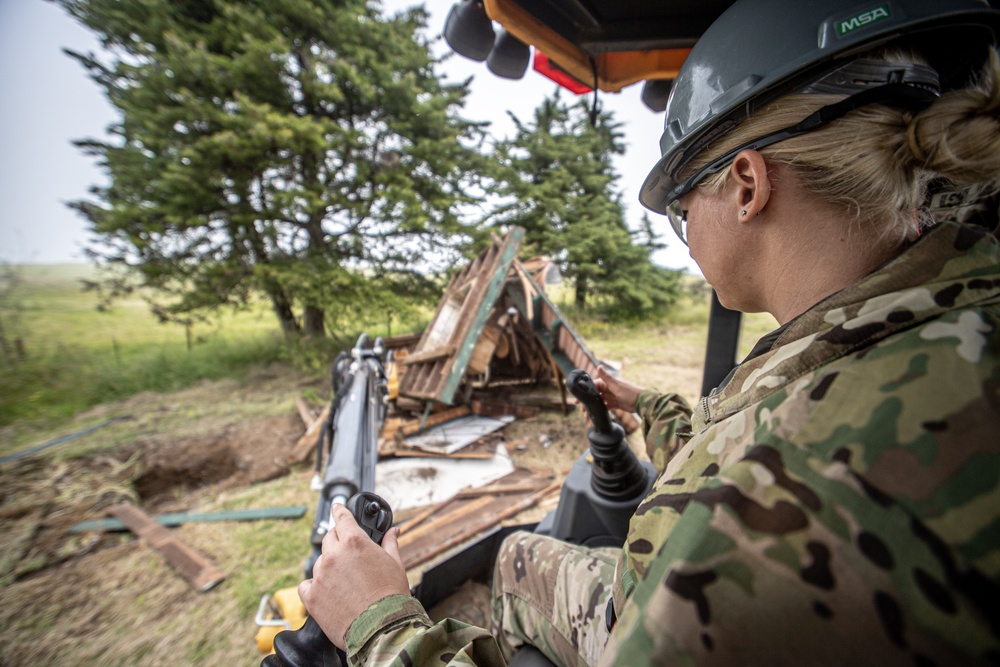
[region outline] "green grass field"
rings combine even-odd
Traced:
[[[8,290],[2,314],[5,338],[17,347],[7,351],[2,360],[3,383],[0,392],[0,427],[19,420],[63,420],[88,407],[143,391],[163,391],[186,386],[199,380],[239,376],[248,365],[278,360],[286,355],[272,315],[264,306],[223,315],[217,324],[195,324],[189,331],[182,325],[157,323],[144,300],[136,296],[116,303],[110,311],[98,312],[96,295],[82,290],[81,279],[90,277],[93,271],[85,265],[16,266],[18,284]]]

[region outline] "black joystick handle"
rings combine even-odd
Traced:
[[[307,617],[304,625],[296,631],[286,630],[278,633],[273,640],[275,653],[264,657],[260,667],[304,667],[314,665],[318,667],[345,667],[339,651],[326,636],[316,621],[311,617]]]
[[[353,515],[359,525],[376,544],[381,544],[383,538],[392,524],[392,512],[387,502],[379,496],[370,492],[359,492],[350,498],[345,506]]]
[[[591,487],[599,497],[612,501],[630,501],[645,494],[648,479],[646,473],[625,441],[624,428],[612,421],[609,412],[592,379],[582,369],[574,369],[567,377],[567,386],[576,399],[583,404],[591,419],[592,427],[588,432],[593,466],[591,473]]]
[[[611,418],[604,402],[593,381],[587,373],[579,368],[569,372],[566,382],[568,388],[571,393],[585,408],[596,432],[605,435],[610,435],[614,433]]]
[[[343,655],[326,636],[316,621],[310,615],[302,627],[295,631],[284,631],[277,634],[274,640],[275,653],[264,658],[260,667],[340,667],[346,664],[346,659],[342,659]],[[353,515],[358,524],[376,544],[380,544],[384,536],[392,524],[392,512],[388,503],[378,495],[368,492],[359,492],[350,498],[345,506]]]

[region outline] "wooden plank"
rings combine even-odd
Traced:
[[[388,457],[394,457],[403,458],[407,457],[418,458],[442,458],[457,459],[480,460],[488,460],[494,458],[497,453],[493,450],[469,450],[470,447],[475,447],[474,444],[451,453],[440,453],[424,450],[400,446],[388,447],[385,449],[384,454],[380,451],[380,455]]]
[[[547,390],[541,390],[537,391],[528,391],[513,393],[507,397],[509,401],[513,406],[522,406],[539,408],[544,409],[551,409],[562,408],[564,404],[561,395]]]
[[[401,437],[412,435],[469,414],[471,410],[466,406],[459,406],[454,408],[450,409],[430,415],[422,424],[420,420],[415,420],[403,424],[396,432]]]
[[[324,426],[330,414],[331,407],[331,403],[327,403],[323,411],[320,415],[297,441],[288,457],[289,463],[295,464],[305,462],[315,450],[317,441]]]
[[[455,526],[466,517],[474,514],[481,513],[483,509],[495,500],[490,497],[482,497],[460,503],[455,503],[453,510],[428,521],[408,532],[406,536],[400,538],[399,546],[401,551],[424,536],[431,536],[435,542],[443,534]]]
[[[126,526],[153,548],[162,554],[169,564],[197,590],[203,592],[209,590],[224,580],[226,576],[194,549],[179,539],[169,530],[155,521],[147,514],[138,508],[127,504],[119,504],[108,508],[108,513],[122,521]]]
[[[176,513],[162,514],[151,517],[159,524],[166,527],[173,527],[187,523],[195,523],[229,521],[242,521],[272,519],[293,519],[302,517],[307,509],[305,505],[198,513]],[[73,533],[96,531],[115,532],[127,530],[127,526],[118,519],[98,519],[80,522],[71,527],[68,532]]]
[[[487,495],[499,495],[519,493],[530,493],[538,490],[538,485],[531,483],[523,483],[521,484],[492,485],[476,488],[469,488],[463,489],[456,493],[455,498],[475,498]]]
[[[473,413],[485,416],[496,417],[511,415],[519,419],[528,419],[537,416],[539,412],[538,408],[524,405],[517,405],[503,401],[492,400],[488,401],[477,399],[473,400],[471,408]]]
[[[424,402],[413,398],[405,397],[400,395],[396,400],[396,406],[399,411],[406,413],[419,413],[423,411],[424,407]],[[405,421],[404,419],[400,418],[400,421]]]
[[[406,398],[408,397],[429,400],[435,400],[436,395],[430,386],[435,376],[435,368],[439,368],[441,361],[420,364],[408,369],[404,379],[410,388],[404,392],[403,384],[400,385],[400,398]]]
[[[403,350],[415,346],[419,341],[422,335],[421,333],[407,333],[405,334],[400,334],[387,338],[383,338],[383,344],[387,350]]]
[[[495,513],[482,513],[475,522],[458,533],[421,552],[413,554],[403,560],[404,568],[408,570],[424,563],[439,555],[445,551],[460,544],[509,517],[517,514],[532,507],[548,495],[557,491],[562,487],[562,480],[550,484],[544,488],[531,494]]]
[[[298,395],[295,400],[298,411],[301,418],[306,429],[310,427],[317,418],[317,414],[304,398]]]
[[[476,499],[452,497],[435,506],[423,524],[409,527],[409,534],[400,540],[400,553],[404,562],[430,550],[442,543],[464,533],[469,525],[479,522],[481,518],[499,514],[528,495],[530,492],[523,492],[519,495],[485,495]],[[490,488],[495,488],[514,485],[533,485],[536,491],[549,483],[548,475],[526,469],[517,469],[507,475],[481,488],[488,493]]]
[[[495,432],[487,435],[457,451],[449,453],[433,452],[408,446],[401,441],[389,440],[380,443],[380,456],[387,457],[393,456],[398,457],[469,459],[489,460],[495,457],[498,445],[503,443],[503,437]]]
[[[451,515],[445,513],[445,508],[460,502],[458,494],[422,510],[409,519],[400,529],[400,533],[407,532],[412,533],[417,526],[436,514],[440,517],[447,516],[450,521]],[[530,478],[531,472],[523,470],[516,470],[481,488],[486,489],[517,483]],[[415,540],[412,535],[401,543],[408,546]]]
[[[534,298],[538,300],[541,312],[541,321],[549,334],[550,352],[561,350],[565,351],[567,357],[571,354],[580,361],[575,366],[582,368],[589,373],[593,372],[599,362],[586,346],[579,334],[575,331],[553,302],[545,295],[543,290],[537,285],[520,263],[515,260],[514,265],[530,285]],[[564,366],[563,372],[568,375],[572,368]],[[554,326],[560,328],[559,332],[552,332]],[[538,331],[536,326],[536,333],[544,333]]]
[[[449,357],[455,352],[454,346],[450,345],[447,345],[417,353],[411,353],[407,355],[403,361],[404,366],[408,367],[412,365],[430,362]]]
[[[480,272],[477,298],[478,306],[463,337],[462,341],[453,359],[438,400],[450,404],[463,378],[475,346],[486,324],[488,318],[503,289],[510,267],[516,261],[517,255],[524,232],[523,228],[515,227],[509,231],[502,245],[497,248],[498,257],[490,268],[493,274],[487,277],[484,270]]]
[[[405,534],[411,532],[434,513],[439,510],[442,504],[435,504],[437,505],[432,505],[422,510],[399,526],[400,530],[399,535],[400,537]]]

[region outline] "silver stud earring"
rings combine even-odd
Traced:
[[[741,215],[742,217],[746,217],[747,213],[747,209],[746,211],[745,209],[741,211]]]

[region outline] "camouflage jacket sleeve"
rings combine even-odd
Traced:
[[[655,390],[644,390],[637,400],[636,410],[641,418],[647,453],[657,472],[662,472],[669,461],[691,434],[691,409],[687,403],[680,395],[673,393],[661,393]]]
[[[421,604],[414,598],[404,595],[393,595],[375,602],[352,623],[345,637],[349,664],[353,666],[366,665],[372,667],[421,665],[456,666],[504,667],[505,663],[495,640],[487,630],[459,622],[453,619],[446,619],[436,624],[432,623]]]

